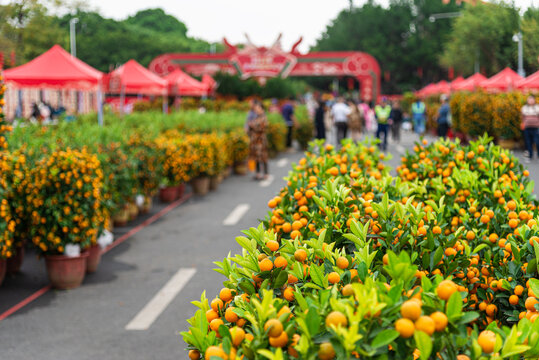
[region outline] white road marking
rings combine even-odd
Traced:
[[[287,158],[283,158],[279,160],[278,160],[276,164],[277,167],[281,168],[286,166],[288,162],[288,159]]]
[[[398,153],[399,152],[402,155],[406,154],[405,153],[405,148],[401,145],[396,145],[396,149]]]
[[[165,284],[146,305],[125,327],[126,330],[147,330],[166,308],[167,307],[196,272],[196,269],[192,268],[180,268],[176,274]]]
[[[260,183],[259,183],[261,187],[267,187],[273,182],[274,178],[274,176],[270,174],[271,175],[268,175],[267,179],[260,181]]]
[[[236,225],[246,212],[250,209],[250,205],[248,204],[238,204],[232,211],[225,219],[222,224],[226,226],[231,226]]]

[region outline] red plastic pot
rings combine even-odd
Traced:
[[[46,269],[52,286],[57,289],[71,289],[79,287],[84,279],[86,271],[87,256],[89,256],[89,252],[83,252],[79,257],[69,257],[62,255],[46,255],[45,258]]]
[[[24,246],[22,246],[17,248],[15,253],[11,258],[7,259],[7,273],[13,274],[19,272],[24,258],[25,250]]]
[[[88,256],[86,260],[86,272],[88,273],[92,273],[96,272],[101,259],[102,252],[100,246],[96,244],[96,245],[91,246],[88,250]]]
[[[176,187],[177,190],[176,199],[179,199],[183,197],[185,189],[185,184],[183,183]]]
[[[161,201],[166,203],[170,203],[174,201],[178,198],[178,188],[179,187],[176,186],[172,187],[168,187],[160,188],[159,192],[159,196]]]
[[[6,265],[7,263],[6,259],[0,259],[0,286],[3,282],[5,277],[6,271]]]

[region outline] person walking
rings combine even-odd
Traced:
[[[389,119],[391,112],[391,107],[388,103],[386,98],[383,98],[381,104],[375,106],[375,114],[378,124],[376,133],[376,137],[381,140],[381,135],[384,134],[384,139],[380,142],[380,147],[383,151],[387,151],[387,141],[389,126]]]
[[[412,105],[411,110],[412,108],[412,118],[414,129],[417,134],[422,135],[425,131],[426,108],[425,104],[417,97],[416,100]]]
[[[315,111],[314,117],[316,130],[316,138],[319,139],[326,139],[325,117],[326,109],[325,103],[320,97],[317,101],[317,107]]]
[[[526,104],[521,108],[522,120],[521,127],[523,131],[526,148],[528,155],[525,159],[526,164],[527,162],[528,164],[533,157],[533,144],[535,143],[536,148],[539,158],[539,107],[536,103],[535,97],[533,95],[529,95]]]
[[[250,142],[249,151],[249,157],[256,162],[256,174],[254,178],[256,180],[261,180],[268,177],[268,153],[267,130],[268,123],[264,108],[262,103],[258,101],[254,103],[254,109],[255,116],[252,120],[248,122]]]
[[[287,127],[287,131],[286,144],[288,151],[292,150],[293,130],[295,123],[294,106],[290,97],[286,102],[281,109],[281,114],[285,123]]]
[[[344,102],[344,98],[339,97],[337,101],[333,106],[331,110],[331,114],[336,128],[337,138],[337,145],[340,145],[342,140],[347,137],[348,125],[348,116],[350,115],[351,111],[348,105]]]
[[[392,137],[393,141],[398,142],[400,142],[400,132],[402,127],[403,117],[403,113],[400,106],[400,102],[399,101],[395,101],[394,100],[392,109],[390,114],[390,118],[392,133]]]
[[[437,122],[438,127],[437,132],[439,137],[446,137],[450,126],[449,120],[450,114],[450,108],[448,103],[448,99],[447,95],[443,94],[440,98],[441,102],[441,105],[438,111],[438,115]]]
[[[348,127],[351,133],[351,137],[355,143],[360,140],[362,125],[362,114],[359,109],[357,105],[352,100],[348,100],[348,105],[351,110],[348,119]]]

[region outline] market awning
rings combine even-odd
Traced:
[[[103,73],[95,69],[77,58],[72,56],[59,45],[54,45],[51,49],[25,64],[11,69],[5,70],[4,75],[6,82],[18,87],[56,88],[80,90],[86,90],[95,89],[100,83],[103,77]]]
[[[130,60],[112,72],[107,76],[108,82],[108,92],[113,93],[135,94],[156,95],[162,95],[166,93],[167,89],[167,81],[161,78],[144,67],[134,60]]]
[[[475,73],[475,74],[458,83],[453,85],[452,87],[454,91],[473,91],[478,88],[480,83],[488,78],[479,73]]]
[[[193,78],[181,70],[176,68],[175,70],[163,78],[168,84],[169,93],[179,96],[205,96],[209,94],[210,90],[208,85]]]
[[[505,68],[505,69],[488,79],[481,82],[479,85],[481,87],[488,91],[498,92],[499,91],[505,91],[514,89],[517,83],[523,79],[523,78],[510,68]]]
[[[531,90],[539,90],[539,71],[538,71],[534,73],[516,83],[516,87],[520,90],[526,91]]]

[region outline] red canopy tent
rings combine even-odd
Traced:
[[[458,76],[457,78],[452,81],[451,82],[450,84],[451,90],[454,90],[455,86],[461,83],[466,80],[461,76]]]
[[[434,85],[436,84],[432,83],[427,85],[426,86],[415,93],[415,95],[420,96],[424,96],[428,95],[432,88],[436,86]]]
[[[508,67],[503,70],[497,74],[486,80],[480,82],[479,86],[483,88],[488,91],[494,92],[505,91],[509,90],[514,89],[516,84],[523,79],[523,78],[514,71]]]
[[[193,78],[181,70],[177,69],[172,72],[164,77],[164,80],[166,80],[168,85],[169,93],[178,96],[206,96],[210,93],[210,89],[208,85]]]
[[[451,84],[444,80],[441,81],[435,84],[435,86],[430,90],[431,94],[445,94],[450,92],[451,90]]]
[[[128,62],[111,72],[108,76],[108,90],[112,93],[136,94],[153,95],[165,95],[167,91],[167,81],[161,78],[144,67],[134,60],[129,60]]]
[[[5,71],[4,76],[6,82],[16,87],[29,88],[46,88],[78,90],[97,90],[98,120],[102,125],[103,117],[102,112],[101,89],[102,81],[104,74],[71,55],[58,45],[54,45],[51,49],[25,64]]]
[[[516,83],[516,87],[520,90],[526,91],[533,90],[538,91],[539,89],[539,71],[537,71],[524,79]]]
[[[486,80],[487,78],[481,74],[479,73],[475,73],[475,74],[456,84],[452,86],[454,91],[472,91],[476,89],[482,81]]]
[[[217,82],[210,76],[206,74],[204,74],[202,78],[202,83],[207,85],[210,91],[211,92],[215,91],[215,90],[217,87]]]
[[[3,71],[6,82],[22,87],[55,88],[82,90],[87,90],[96,89],[100,84],[104,74],[66,52],[63,48],[58,45],[54,45],[51,49],[27,63],[23,65]]]

